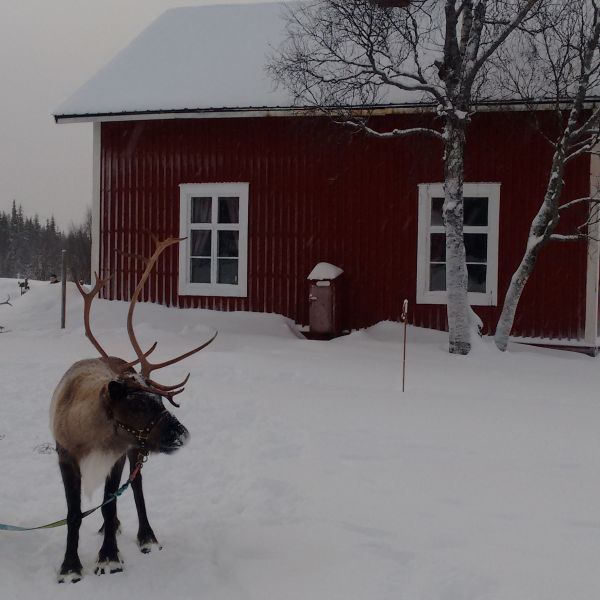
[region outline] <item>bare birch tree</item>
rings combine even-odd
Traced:
[[[502,68],[497,71],[504,87],[527,102],[541,99],[552,100],[556,135],[544,134],[553,151],[546,191],[537,213],[532,221],[524,255],[510,282],[495,335],[496,346],[501,350],[506,350],[521,295],[542,248],[551,241],[566,242],[587,240],[589,226],[598,220],[598,197],[586,197],[564,202],[565,169],[570,162],[594,150],[598,142],[598,127],[600,119],[600,107],[586,104],[588,97],[598,95],[600,67],[600,8],[597,0],[569,0],[569,2],[549,4],[536,12],[529,24],[529,31],[518,32],[516,43],[500,51],[498,58],[502,66],[511,65],[510,69]],[[557,234],[556,229],[564,212],[582,204],[589,205],[588,218],[575,231],[565,234]]]
[[[297,106],[315,108],[372,136],[385,139],[424,135],[438,140],[443,151],[445,198],[443,212],[446,235],[446,281],[450,352],[464,354],[470,352],[470,308],[468,302],[468,275],[463,235],[464,208],[463,202],[464,160],[467,128],[478,101],[486,97],[487,71],[492,57],[514,30],[524,25],[538,6],[546,0],[416,0],[397,2],[385,0],[308,0],[290,8],[287,19],[287,41],[272,60],[270,70],[278,82],[290,90]],[[438,126],[380,131],[371,126],[367,113],[356,109],[409,101],[429,103],[438,115]]]

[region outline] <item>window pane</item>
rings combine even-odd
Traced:
[[[224,224],[239,223],[239,197],[219,197],[218,218],[218,222]]]
[[[430,285],[429,287],[430,291],[446,291],[446,264],[430,264]]]
[[[446,238],[445,234],[439,233],[431,233],[430,260],[432,262],[445,262],[446,258]]]
[[[468,276],[468,292],[479,292],[486,293],[486,278],[487,266],[478,264],[467,264]]]
[[[444,198],[439,198],[435,197],[437,198],[432,198],[432,204],[431,225],[443,225],[443,206]]]
[[[218,275],[217,279],[218,283],[238,285],[238,259],[218,259]]]
[[[239,231],[218,231],[218,256],[223,258],[228,257],[233,257],[237,258],[239,255]]]
[[[192,197],[192,208],[191,223],[210,223],[212,219],[211,215],[212,199],[211,197]]]
[[[464,224],[468,226],[488,226],[488,198],[484,197],[464,197]],[[443,206],[444,198],[435,196],[432,200],[431,225],[438,226],[443,226]]]
[[[211,257],[211,230],[192,230],[190,243],[191,245],[191,256],[198,256]]]
[[[468,291],[486,293],[486,283],[487,265],[467,264],[468,276]],[[430,264],[430,291],[446,291],[446,264]]]
[[[484,197],[464,197],[464,224],[470,226],[488,226],[488,198]]]
[[[190,283],[211,283],[211,260],[210,259],[191,258],[191,268]]]
[[[487,263],[487,234],[474,234],[464,233],[464,240],[466,252],[466,262]]]

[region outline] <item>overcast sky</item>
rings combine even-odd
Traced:
[[[92,124],[55,124],[51,114],[55,108],[166,9],[178,6],[249,3],[250,0],[2,0],[2,18],[0,22],[0,210],[8,210],[13,199],[22,204],[26,214],[38,213],[43,220],[53,214],[60,226],[66,227],[72,222],[79,222],[91,200]]]

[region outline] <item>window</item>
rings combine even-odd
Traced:
[[[497,282],[499,203],[500,183],[464,183],[464,238],[467,263],[469,300],[472,305],[497,305]],[[444,198],[443,184],[439,184],[420,184],[419,189],[419,222],[417,268],[417,302],[427,304],[446,304],[446,239],[442,213]]]
[[[186,295],[233,296],[246,297],[247,291],[248,183],[218,183],[213,184],[180,184],[180,237],[188,238],[181,244],[179,272],[179,294]]]

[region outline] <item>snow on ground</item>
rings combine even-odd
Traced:
[[[31,600],[62,598],[106,599],[155,598],[226,600],[589,600],[600,595],[600,435],[600,405],[597,361],[585,356],[516,346],[503,356],[484,340],[468,358],[447,355],[444,334],[409,328],[407,393],[400,393],[401,326],[389,322],[329,343],[299,339],[280,316],[171,309],[145,303],[137,307],[137,329],[146,344],[159,340],[157,355],[170,356],[202,341],[217,327],[220,337],[201,354],[161,372],[160,381],[172,382],[193,371],[177,415],[193,434],[190,444],[173,456],[153,456],[143,471],[151,523],[165,549],[146,556],[134,545],[137,526],[131,493],[118,501],[123,530],[119,544],[127,569],[121,574],[96,577],[92,571],[101,540],[96,534],[101,518],[96,513],[81,526],[80,555],[87,575],[80,584],[59,586],[54,579],[64,551],[65,529],[26,533],[0,532],[0,598]],[[31,292],[20,298],[14,281],[0,280],[0,300],[10,292],[14,307],[0,306],[0,323],[12,331],[0,335],[1,379],[0,430],[0,522],[37,525],[64,516],[65,501],[47,422],[50,392],[71,362],[95,352],[83,334],[80,299],[70,286],[66,331],[58,330],[60,286],[34,282]],[[95,301],[92,317],[97,338],[113,353],[131,356],[124,328],[126,303]]]

